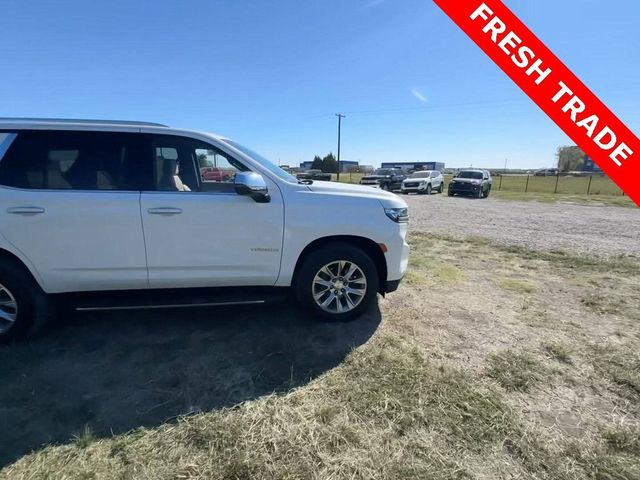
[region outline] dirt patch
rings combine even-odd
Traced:
[[[612,206],[574,205],[563,203],[549,203],[499,200],[492,198],[478,200],[461,197],[448,197],[441,195],[403,195],[409,206],[412,230],[418,232],[445,234],[462,238],[475,235],[481,235],[504,245],[514,245],[547,252],[556,251],[576,252],[607,257],[623,255],[640,258],[640,211],[637,207],[623,208]]]
[[[473,238],[463,239],[418,233],[411,236],[413,251],[415,265],[431,265],[440,262],[449,262],[464,272],[464,279],[455,283],[430,285],[428,289],[409,285],[402,285],[399,295],[390,296],[382,302],[382,311],[388,321],[385,326],[425,345],[431,356],[475,372],[500,386],[514,407],[523,411],[533,426],[543,425],[553,441],[565,442],[569,438],[601,442],[603,430],[612,425],[640,425],[640,366],[637,353],[640,349],[640,325],[637,320],[640,302],[640,271],[636,263],[612,264],[590,261],[567,254],[537,254]],[[412,269],[414,275],[428,275],[417,266]]]

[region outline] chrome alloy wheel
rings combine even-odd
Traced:
[[[5,333],[13,326],[17,318],[18,312],[18,305],[12,293],[0,283],[0,333]]]
[[[312,284],[312,295],[317,305],[325,311],[333,314],[349,312],[358,306],[363,300],[367,290],[367,281],[362,269],[354,263],[346,260],[338,260],[325,265],[317,272]]]

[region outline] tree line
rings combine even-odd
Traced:
[[[338,163],[336,157],[331,152],[323,158],[317,155],[314,157],[311,169],[320,170],[324,173],[338,173]]]
[[[560,146],[557,150],[556,156],[559,171],[564,172],[577,171],[581,169],[585,160],[585,154],[578,146]]]

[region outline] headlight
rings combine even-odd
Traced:
[[[392,220],[397,223],[407,223],[409,219],[408,208],[385,208],[385,214]]]

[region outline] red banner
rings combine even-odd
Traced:
[[[640,207],[640,139],[621,122],[511,11],[499,0],[433,0],[551,119]]]

